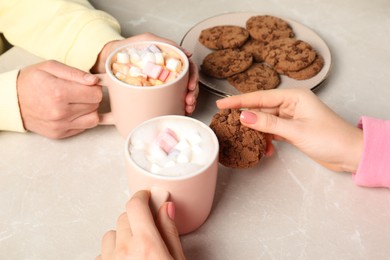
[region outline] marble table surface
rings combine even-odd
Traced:
[[[390,259],[390,193],[388,189],[359,187],[354,184],[350,174],[332,172],[321,167],[292,146],[277,142],[275,155],[262,161],[259,166],[248,170],[233,170],[219,166],[216,195],[212,211],[206,223],[198,230],[181,238],[186,257],[192,259]],[[129,194],[123,152],[124,140],[113,126],[99,126],[75,137],[59,140],[51,140],[31,133],[0,132],[0,259],[93,259],[99,253],[101,238],[105,231],[114,228],[117,217],[123,210]],[[180,42],[186,32],[200,21],[222,13],[251,11],[286,17],[312,28],[328,45],[332,55],[332,68],[328,78],[316,93],[324,102],[349,122],[356,124],[361,115],[390,119],[390,85],[388,76],[390,69],[390,1],[386,0],[309,0],[290,1],[286,0],[223,0],[211,1],[199,0],[143,1],[139,3],[123,0],[93,0],[92,5],[110,13],[120,21],[125,36],[151,32]],[[0,56],[0,71],[5,71],[39,60],[17,47]],[[208,124],[216,111],[215,102],[219,97],[202,88],[194,117]]]

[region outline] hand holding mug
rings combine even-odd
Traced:
[[[110,54],[122,46],[144,41],[153,41],[166,43],[170,45],[174,46],[178,48],[186,54],[189,61],[189,78],[187,86],[187,90],[185,98],[185,113],[188,115],[192,114],[195,109],[196,105],[196,101],[199,91],[198,83],[199,77],[197,66],[192,62],[191,58],[192,54],[181,48],[178,44],[171,40],[164,38],[158,36],[151,33],[145,33],[138,35],[134,36],[121,40],[113,41],[106,44],[100,53],[94,66],[91,70],[94,73],[99,73],[97,74],[105,73],[106,69],[105,65]]]
[[[100,260],[123,259],[171,259],[180,260],[185,258],[176,227],[174,222],[175,214],[175,207],[173,202],[167,202],[163,204],[159,210],[155,220],[149,207],[150,191],[142,190],[134,194],[132,198],[126,203],[126,212],[120,215],[117,222],[116,232],[113,230],[106,233],[102,239],[101,254],[95,259]]]
[[[189,77],[189,61],[186,55],[179,49],[174,46],[162,42],[148,41],[143,42],[133,42],[127,45],[122,46],[111,53],[106,62],[106,73],[97,75],[100,77],[102,85],[107,86],[110,100],[111,112],[101,115],[100,124],[114,124],[122,136],[126,139],[128,133],[136,126],[144,121],[154,117],[165,115],[185,115],[185,102]]]
[[[50,138],[65,138],[82,132],[86,129],[95,127],[99,120],[97,111],[102,98],[102,93],[101,86],[97,85],[99,79],[95,76],[90,74],[55,61],[45,61],[37,64],[26,67],[21,70],[17,79],[17,89],[21,113],[24,125],[26,129]]]
[[[213,131],[205,124],[195,119],[186,116],[168,115],[153,118],[144,122],[131,131],[125,143],[125,153],[128,171],[128,181],[130,190],[133,194],[139,190],[147,189],[151,191],[151,204],[154,209],[158,209],[162,203],[167,200],[174,202],[176,207],[175,221],[179,234],[189,233],[197,229],[205,222],[211,211],[215,192],[218,168],[218,156],[219,146],[217,138]]]

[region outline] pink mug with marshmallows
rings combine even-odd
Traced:
[[[175,221],[179,234],[187,234],[197,229],[205,222],[211,211],[215,192],[218,168],[218,156],[219,146],[217,138],[213,131],[205,124],[195,119],[185,116],[176,116],[172,115],[157,117],[144,122],[131,131],[126,141],[125,149],[129,186],[131,194],[144,189],[151,191],[151,206],[153,211],[157,212],[163,202],[168,200],[175,202]]]
[[[109,96],[111,112],[100,114],[100,119],[99,124],[104,125],[115,125],[121,135],[125,138],[133,128],[144,121],[157,116],[168,115],[185,115],[185,96],[187,92],[187,88],[189,76],[189,62],[187,57],[183,51],[176,47],[166,43],[153,41],[143,41],[128,44],[117,49],[110,54],[105,65],[106,73],[99,75],[101,81],[100,84],[107,87]]]

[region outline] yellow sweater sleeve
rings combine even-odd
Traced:
[[[22,120],[20,115],[20,111],[17,96],[16,85],[16,81],[19,70],[14,70],[9,72],[3,73],[0,74],[0,130],[16,131],[21,132],[25,131]]]
[[[89,71],[96,61],[98,55],[106,43],[110,41],[124,39],[120,34],[120,25],[113,17],[106,13],[95,9],[85,0],[0,0],[0,31],[11,44],[22,48],[44,59],[53,59],[83,70]],[[19,131],[25,131],[22,120],[18,103],[16,86],[18,70],[0,74],[0,130]]]
[[[86,0],[17,0],[0,0],[0,31],[11,44],[18,46],[36,55],[45,59],[54,59],[74,67],[87,71],[96,63],[97,56],[107,42],[124,38],[120,34],[120,26],[117,20],[105,12],[94,9]]]

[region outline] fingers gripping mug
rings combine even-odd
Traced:
[[[187,92],[187,88],[189,76],[189,62],[187,57],[181,50],[176,47],[163,42],[149,41],[130,43],[114,51],[109,56],[105,65],[106,73],[99,75],[102,85],[107,87],[109,95],[111,112],[100,114],[100,125],[115,125],[121,135],[125,138],[132,129],[143,121],[157,116],[166,115],[185,115],[185,96]]]
[[[140,190],[146,189],[151,191],[151,204],[155,211],[167,200],[173,201],[176,207],[175,216],[175,222],[180,234],[184,234],[194,231],[202,225],[210,214],[215,191],[218,167],[218,153],[219,147],[217,138],[212,130],[206,124],[187,116],[171,116],[161,116],[145,121],[130,132],[125,145],[125,152],[128,171],[129,188],[132,194]]]

